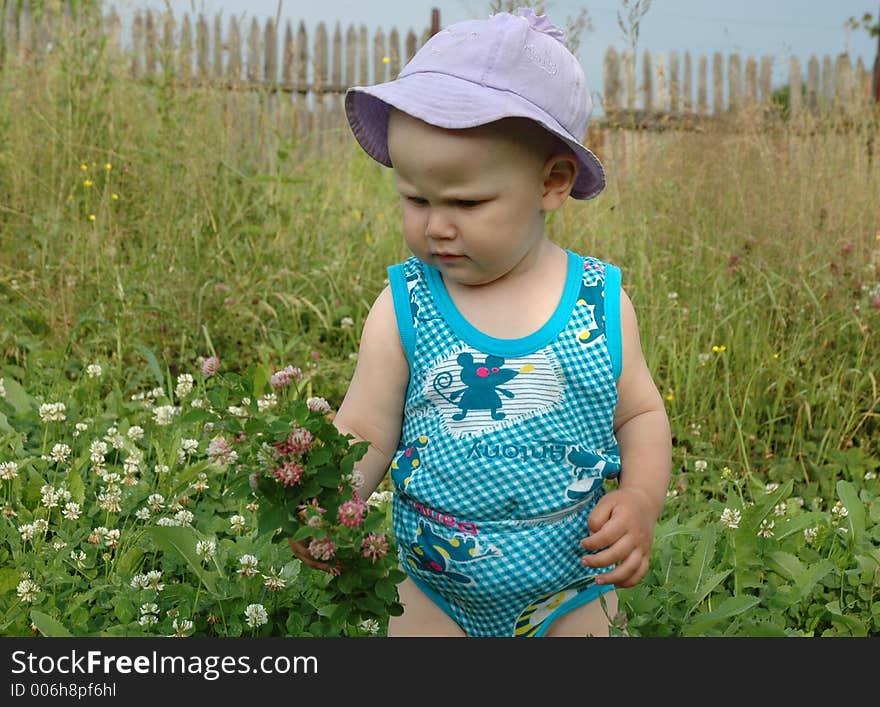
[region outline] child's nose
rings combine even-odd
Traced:
[[[431,208],[429,213],[425,232],[427,237],[434,238],[449,239],[454,238],[456,234],[456,230],[452,221],[442,208]]]

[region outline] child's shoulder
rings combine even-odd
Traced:
[[[583,277],[585,282],[589,281],[606,280],[611,277],[615,277],[619,279],[620,270],[617,266],[610,262],[601,258],[569,250],[583,266]]]

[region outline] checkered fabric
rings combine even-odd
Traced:
[[[393,522],[402,568],[471,636],[541,635],[553,619],[611,587],[594,585],[595,570],[581,565],[579,540],[588,534],[587,516],[604,493],[603,480],[618,475],[620,461],[612,424],[617,399],[616,380],[620,368],[619,295],[620,272],[615,266],[568,251],[569,265],[567,281],[557,311],[539,331],[521,339],[496,339],[476,330],[461,316],[445,289],[440,273],[413,257],[388,269],[398,325],[411,370],[400,445],[390,468],[395,488]]]

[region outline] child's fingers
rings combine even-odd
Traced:
[[[606,495],[601,498],[590,513],[587,520],[588,527],[593,534],[597,533],[605,524],[611,516],[615,504],[612,496]]]
[[[599,584],[614,584],[615,586],[624,587],[632,586],[639,582],[647,571],[647,559],[637,552],[633,552],[622,562],[618,566],[606,573],[597,576],[596,581]]]
[[[582,563],[587,566],[592,567],[606,567],[623,561],[632,554],[633,547],[632,543],[625,537],[611,544],[603,550],[593,554],[589,554],[582,557]]]

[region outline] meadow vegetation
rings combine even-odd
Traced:
[[[351,476],[346,442],[332,436],[322,402],[336,410],[354,368],[360,328],[391,264],[405,258],[390,173],[359,152],[342,129],[327,136],[320,148],[253,114],[262,96],[177,88],[168,72],[149,82],[130,82],[125,64],[83,33],[58,43],[40,66],[5,64],[0,79],[0,634],[95,635],[381,635],[395,604],[391,553],[360,554],[364,567],[335,575],[304,564],[288,548],[303,497],[281,512],[265,488],[273,462],[259,456],[264,442],[282,443],[293,422],[324,442],[321,456],[300,458],[316,498],[333,492],[333,517],[347,500],[328,479],[330,463]],[[593,140],[608,169],[608,188],[595,202],[571,202],[548,219],[548,234],[559,244],[618,264],[637,312],[644,350],[668,409],[674,436],[674,462],[668,500],[656,534],[651,570],[640,586],[622,591],[618,629],[631,635],[880,635],[880,558],[878,332],[880,325],[880,143],[877,112],[769,123],[753,114],[688,132],[598,133]],[[336,523],[336,530],[390,535],[385,495],[356,524]]]

